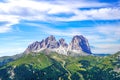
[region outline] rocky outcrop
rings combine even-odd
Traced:
[[[57,42],[56,38],[52,35],[48,37],[44,40],[43,38],[43,40],[39,42],[37,41],[29,45],[27,49],[26,49],[24,53],[29,54],[27,53],[34,52],[39,52],[45,50],[54,51],[61,54],[69,55],[73,54],[71,55],[77,54],[81,54],[79,55],[84,54],[82,55],[86,54],[84,53],[91,54],[91,52],[89,44],[87,39],[81,35],[78,35],[74,36],[72,40],[69,45],[67,44],[63,38],[62,38],[58,41]]]
[[[91,53],[90,47],[87,39],[81,35],[80,36],[76,35],[77,36],[74,36],[70,44],[70,50],[83,51],[87,53]]]
[[[66,48],[68,47],[68,45],[62,37],[59,41],[59,45]]]
[[[29,45],[27,49],[26,49],[24,53],[36,52],[36,50],[40,50],[41,49],[41,45],[40,42],[37,41]]]
[[[51,35],[51,36],[45,39],[45,44],[46,48],[52,49],[57,48],[59,47],[59,43],[58,43],[53,35]],[[44,48],[44,47],[43,46],[43,48]]]

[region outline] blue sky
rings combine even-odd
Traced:
[[[4,56],[17,54],[22,52],[26,49],[29,44],[35,41],[41,41],[41,39],[45,38],[50,35],[54,35],[57,39],[57,40],[62,37],[66,39],[67,42],[70,42],[71,38],[75,35],[82,35],[86,37],[89,41],[89,43],[91,47],[92,52],[97,54],[102,53],[106,54],[107,53],[112,54],[118,51],[120,51],[120,0],[0,0],[0,56]]]

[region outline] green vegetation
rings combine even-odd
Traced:
[[[42,69],[51,65],[52,65],[50,60],[47,55],[46,57],[45,55],[41,53],[42,54],[34,54],[30,53],[32,54],[25,55],[21,58],[13,62],[8,64],[9,65],[19,66],[22,65],[27,65],[25,66],[29,65],[33,66],[33,67],[38,69]]]
[[[9,63],[6,65],[0,68],[0,79],[3,80],[119,80],[120,78],[120,61],[118,57],[120,54],[120,52],[117,53],[113,55],[104,57],[90,56],[81,56],[77,57],[67,56],[55,53],[54,53],[47,55],[43,53],[31,53],[20,58],[14,61]]]

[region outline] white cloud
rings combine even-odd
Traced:
[[[12,30],[12,25],[19,23],[19,19],[18,16],[8,15],[0,15],[0,22],[6,22],[4,25],[0,26],[0,33],[3,33],[8,32]]]
[[[63,30],[55,28],[50,27],[50,26],[38,24],[32,23],[26,23],[26,25],[31,26],[37,27],[40,28],[40,32],[43,32],[44,34],[53,35],[53,34],[57,36],[62,36],[71,37],[75,35],[83,35],[87,37],[89,41],[93,44],[94,43],[104,43],[102,42],[107,43],[112,43],[117,41],[120,40],[119,33],[120,35],[120,26],[116,26],[120,24],[118,23],[119,24],[107,25],[101,25],[94,27],[81,27],[75,28],[71,26],[70,27]]]
[[[109,36],[109,34],[113,35],[114,33],[114,37],[116,35],[118,36],[119,35],[120,31],[120,22],[119,24],[111,25],[113,24],[109,25],[104,26],[104,25],[97,27],[97,29],[99,32],[107,35],[108,34]],[[117,35],[117,34],[118,34],[118,35]]]
[[[1,48],[0,51],[0,57],[3,56],[11,56],[17,54],[19,54],[23,52],[25,48],[21,48],[15,47],[17,48],[11,47],[7,48]]]
[[[49,35],[62,36],[64,36],[71,37],[75,35],[79,35],[82,34],[82,32],[81,34],[79,29],[71,28],[64,29],[64,30],[53,28],[49,26],[39,24],[31,23],[25,23],[26,25],[31,26],[38,27],[39,28],[41,33]]]
[[[7,26],[2,26],[4,27],[0,27],[0,33],[3,33],[8,32],[12,29],[11,28]]]
[[[108,6],[112,5],[110,4],[106,3],[102,3],[93,1],[92,2],[84,0],[76,0],[78,1],[71,0],[71,4],[69,1],[43,1],[25,0],[7,0],[4,2],[0,2],[0,22],[2,21],[6,21],[12,24],[8,26],[11,26],[15,24],[20,23],[21,20],[31,20],[48,21],[46,22],[53,21],[70,21],[87,20],[91,20],[95,19],[99,20],[107,20],[120,19],[120,8],[115,8],[109,7]],[[71,13],[75,14],[68,18],[69,17],[65,17],[49,16],[55,14],[61,14],[59,13],[64,13],[69,14],[67,13]],[[4,31],[0,31],[1,33],[9,31],[11,27],[7,28],[9,27],[5,25]],[[97,8],[99,9],[82,10],[78,9],[81,8],[89,8],[92,7]],[[108,8],[100,8],[98,7],[108,7]]]
[[[97,27],[97,31],[101,34],[105,36],[105,38],[103,37],[104,40],[103,41],[107,40],[112,42],[116,40],[116,41],[120,40],[120,36],[119,38],[120,34],[120,23],[116,24],[112,25],[113,24],[108,25],[104,26],[106,25]]]
[[[92,52],[95,53],[102,53],[113,54],[118,51],[120,51],[120,44],[97,44],[94,46],[96,47],[92,49]]]
[[[120,8],[102,8],[100,9],[92,10],[84,12],[86,13],[94,19],[98,19],[99,21],[99,19],[104,20],[109,20],[114,19],[112,20],[116,19],[120,19],[120,13],[119,15],[120,11]]]
[[[56,18],[56,19],[60,21],[75,21],[88,20],[117,20],[118,19],[119,21],[120,17],[120,13],[119,15],[120,11],[120,8],[101,8],[99,9],[82,10],[74,10],[74,14],[76,15],[69,18],[58,18],[60,17]]]

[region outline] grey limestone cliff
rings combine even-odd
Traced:
[[[64,41],[66,40],[62,38],[58,41],[57,42],[56,38],[52,35],[50,36],[45,39],[43,39],[43,40],[39,42],[37,41],[29,45],[28,48],[23,52],[27,54],[31,52],[39,52],[44,50],[48,50],[58,52],[58,53],[67,55],[72,54],[73,55],[77,53],[78,54],[82,54],[86,53],[87,54],[91,54],[90,46],[89,45],[88,41],[85,37],[81,35],[77,35],[72,38],[72,40],[69,45]]]

